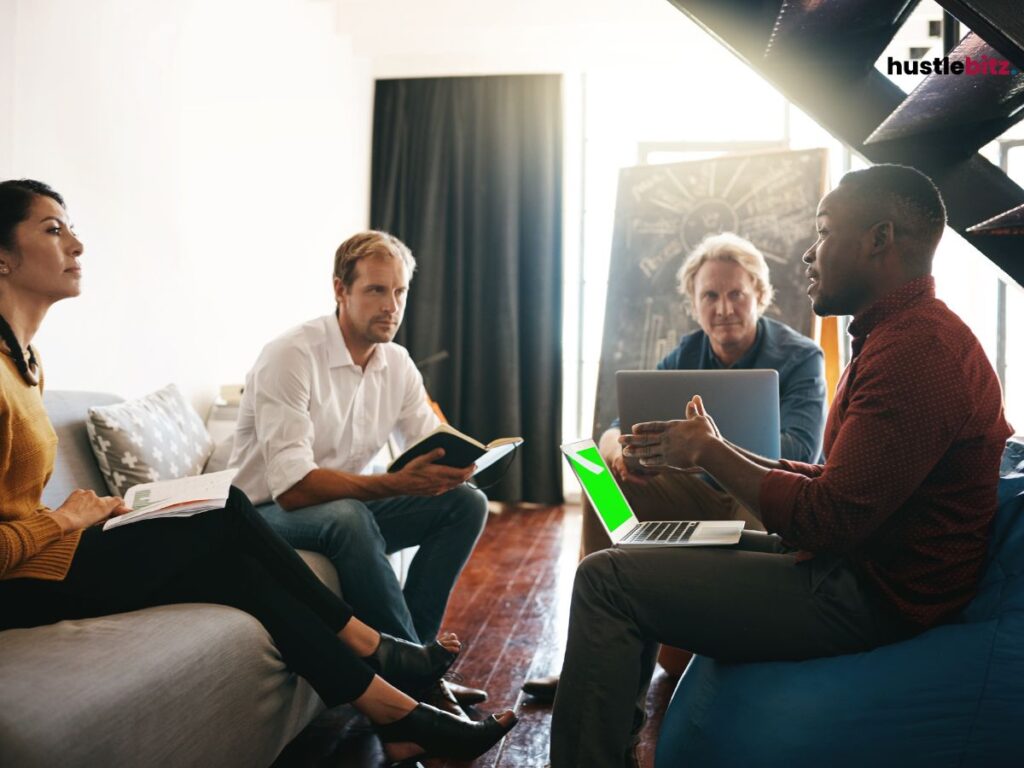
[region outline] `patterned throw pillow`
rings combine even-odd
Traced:
[[[137,400],[89,409],[89,414],[86,424],[92,448],[110,493],[121,496],[133,485],[200,474],[213,448],[213,442],[197,413],[185,400],[175,385],[171,384],[162,389]]]

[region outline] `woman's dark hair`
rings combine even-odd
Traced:
[[[0,247],[9,250],[13,249],[14,231],[17,225],[26,219],[34,197],[43,195],[50,198],[65,208],[64,201],[60,194],[43,182],[28,179],[0,181]]]
[[[45,183],[29,179],[0,181],[0,247],[13,251],[15,227],[28,217],[29,210],[35,196],[47,196],[65,208],[63,197]],[[7,345],[20,373],[29,384],[37,384],[35,352],[30,347],[28,360],[6,319],[0,317],[0,337]]]

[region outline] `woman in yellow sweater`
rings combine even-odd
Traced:
[[[22,180],[0,182],[0,630],[129,611],[155,605],[186,602],[214,602],[235,607],[254,615],[269,632],[288,666],[307,679],[329,707],[349,701],[375,723],[390,760],[413,763],[425,753],[467,759],[489,750],[516,722],[512,711],[475,723],[460,720],[412,698],[435,682],[453,661],[460,645],[452,634],[424,647],[380,634],[353,616],[350,607],[319,582],[297,554],[265,524],[242,493],[233,488],[226,508],[187,518],[152,520],[103,532],[97,523],[127,511],[121,499],[78,489],[58,509],[46,509],[39,500],[53,469],[57,439],[42,404],[43,374],[31,341],[53,302],[80,294],[82,245],[71,227],[62,197],[40,181]]]

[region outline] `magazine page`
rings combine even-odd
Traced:
[[[189,515],[223,506],[229,494],[231,483],[237,473],[237,468],[219,472],[133,486],[125,495],[125,505],[132,508],[132,512],[110,519],[103,525],[105,530],[140,520],[156,517]]]

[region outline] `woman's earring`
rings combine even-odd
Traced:
[[[0,274],[5,275],[9,274],[10,273],[10,269],[8,265],[4,264],[0,264]]]

